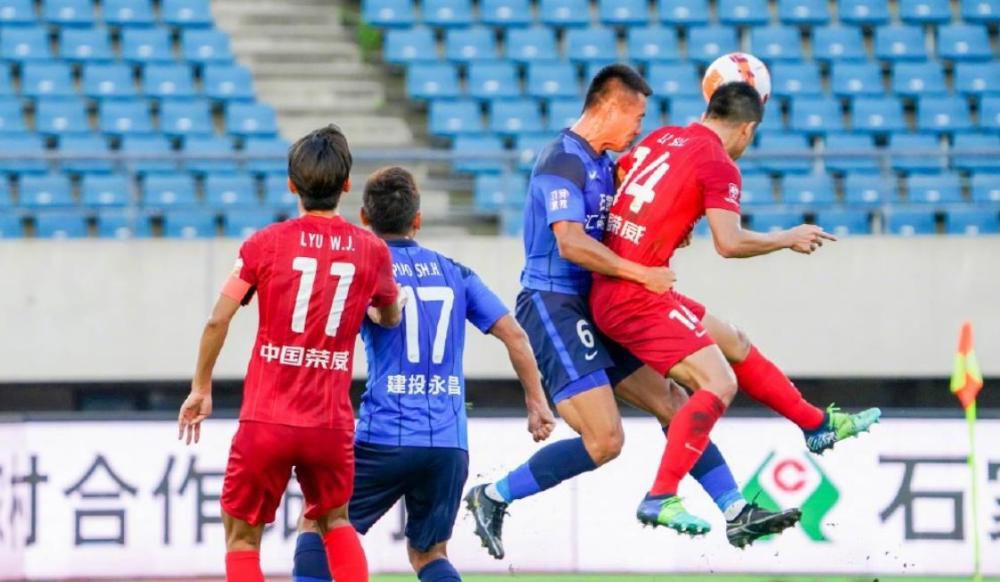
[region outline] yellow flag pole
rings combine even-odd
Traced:
[[[973,582],[982,582],[980,548],[979,508],[978,503],[978,481],[976,467],[975,425],[976,419],[976,403],[974,402],[965,409],[969,435],[969,443],[968,464],[970,469],[971,485],[971,490],[973,554]]]

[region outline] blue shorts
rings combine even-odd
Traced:
[[[587,299],[579,295],[524,289],[518,295],[516,305],[516,318],[528,335],[542,378],[543,384],[552,400],[557,403],[579,393],[605,385],[614,386],[644,365],[626,350],[599,332],[593,324]]]
[[[355,446],[355,472],[354,491],[349,506],[350,521],[359,533],[365,534],[401,497],[404,501],[406,514],[405,534],[411,546],[424,553],[435,545],[450,539],[459,508],[462,494],[468,473],[468,452],[457,448],[389,446],[358,442]]]

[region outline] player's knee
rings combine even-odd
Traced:
[[[709,384],[708,388],[728,407],[735,397],[738,391],[738,387],[736,379],[731,369],[727,369],[725,374],[723,374]]]
[[[591,437],[590,439],[585,438],[585,444],[595,464],[599,466],[607,463],[617,458],[620,454],[624,444],[624,433],[620,425],[613,429]]]
[[[751,348],[751,344],[750,339],[746,333],[741,329],[734,326],[737,356],[736,361],[743,361],[747,356]]]
[[[436,560],[443,559],[447,559],[446,543],[441,543],[433,546],[428,551],[421,551],[409,545],[407,547],[409,561],[414,572],[418,573],[428,564]]]
[[[346,505],[329,510],[324,516],[316,520],[315,524],[320,533],[324,534],[333,529],[351,525],[348,516],[348,507]]]
[[[222,515],[226,538],[226,546],[228,551],[232,551],[259,550],[261,538],[262,528],[251,525],[247,522],[229,515],[224,512]]]

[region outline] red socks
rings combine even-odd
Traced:
[[[244,551],[229,551],[226,555],[226,582],[264,582],[264,576],[261,569],[259,551],[253,550],[248,550]]]
[[[699,390],[680,409],[670,423],[667,435],[667,443],[650,495],[655,496],[676,494],[681,479],[688,473],[698,460],[708,445],[711,429],[726,409],[723,402],[714,394],[706,390]]]
[[[368,582],[368,568],[364,551],[359,538],[354,528],[348,525],[332,529],[325,534],[324,541],[330,571],[335,582]]]
[[[819,427],[824,419],[824,412],[803,399],[802,395],[780,369],[762,355],[755,346],[751,346],[748,356],[742,363],[732,364],[740,389],[750,396],[796,424],[804,430],[813,430]]]

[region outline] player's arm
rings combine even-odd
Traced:
[[[542,388],[540,376],[527,335],[512,315],[508,314],[502,317],[490,328],[489,333],[499,339],[506,347],[511,364],[525,392],[525,402],[528,414],[529,429],[536,443],[548,438],[555,427],[555,420]]]
[[[405,296],[401,291],[393,276],[391,255],[386,245],[382,242],[376,254],[376,284],[371,301],[371,305],[367,311],[368,318],[378,325],[389,328],[397,326],[402,320],[402,310],[405,303]]]
[[[664,293],[672,287],[675,281],[675,275],[665,267],[648,267],[620,257],[606,246],[588,235],[585,231],[582,222],[561,221],[552,224],[552,229],[557,241],[560,256],[590,271],[638,283],[653,293]]]

